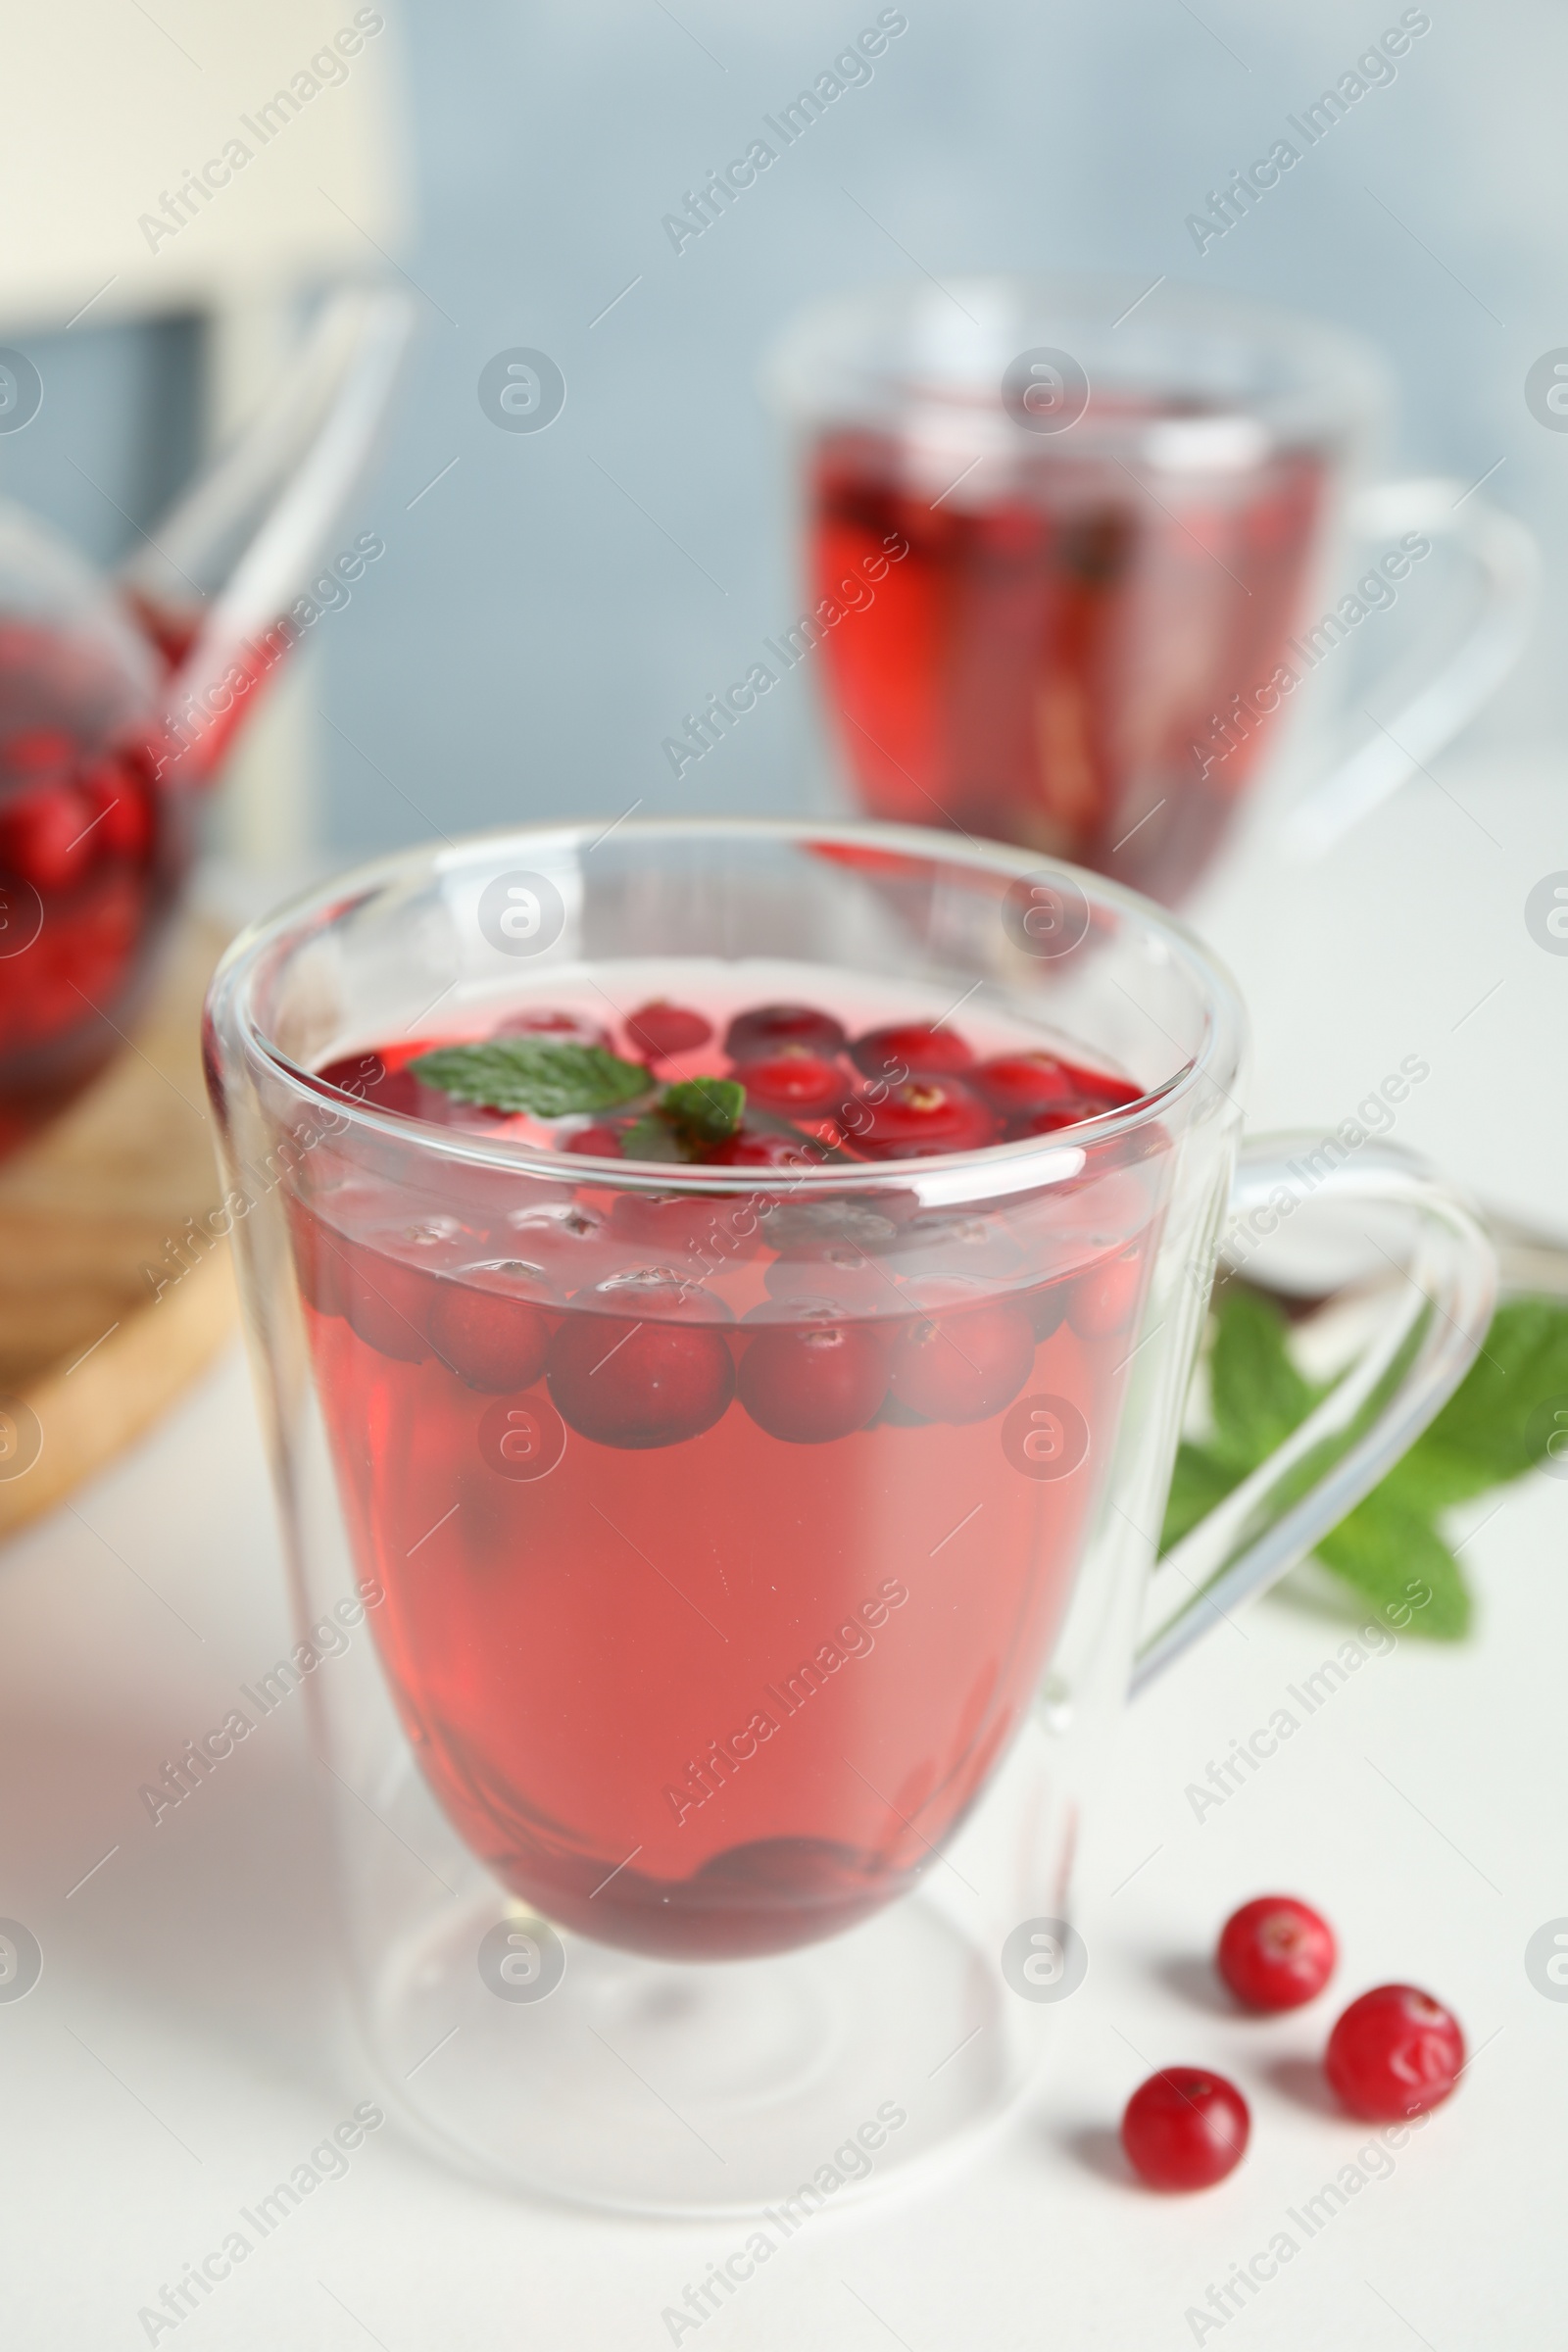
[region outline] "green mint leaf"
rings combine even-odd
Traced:
[[[1184,1441],[1179,1447],[1168,1495],[1160,1544],[1161,1555],[1182,1540],[1204,1516],[1230,1494],[1246,1474],[1242,1466],[1222,1458],[1211,1449]]]
[[[1209,1366],[1215,1452],[1251,1470],[1304,1420],[1319,1396],[1290,1359],[1286,1320],[1277,1306],[1256,1290],[1233,1280],[1225,1285],[1216,1301],[1216,1332]]]
[[[1389,1495],[1386,1484],[1363,1500],[1315,1549],[1318,1560],[1373,1606],[1394,1629],[1431,1640],[1462,1640],[1470,1629],[1472,1603],[1458,1562],[1425,1516]]]
[[[648,1092],[653,1080],[645,1066],[624,1060],[600,1046],[524,1035],[440,1049],[417,1058],[409,1064],[418,1081],[464,1102],[510,1112],[528,1112],[545,1119],[602,1110],[630,1101]]]
[[[724,1143],[737,1131],[746,1104],[745,1087],[737,1080],[712,1077],[700,1077],[665,1086],[659,1106],[662,1116],[678,1127],[688,1129],[702,1145]]]
[[[693,1163],[702,1160],[712,1147],[727,1140],[738,1129],[745,1106],[745,1088],[739,1081],[714,1077],[701,1077],[665,1086],[659,1100],[622,1135],[622,1156],[653,1161]]]
[[[1430,1512],[1474,1497],[1525,1474],[1544,1458],[1547,1443],[1568,1421],[1555,1425],[1550,1408],[1558,1398],[1568,1402],[1568,1306],[1554,1299],[1527,1297],[1506,1300],[1495,1313],[1481,1353],[1457,1391],[1385,1483],[1404,1501]]]
[[[678,1131],[655,1108],[644,1113],[621,1134],[620,1145],[622,1158],[662,1162],[689,1162],[697,1153],[685,1149]]]

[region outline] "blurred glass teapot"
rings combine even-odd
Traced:
[[[260,419],[201,476],[115,576],[102,575],[68,541],[21,508],[0,503],[0,1157],[9,1153],[74,1099],[118,1049],[146,990],[193,857],[196,804],[304,627],[295,611],[333,524],[362,479],[412,326],[411,305],[398,293],[355,288],[330,299]]]

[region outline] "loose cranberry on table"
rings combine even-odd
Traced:
[[[850,1047],[850,1057],[866,1076],[878,1079],[936,1075],[969,1069],[974,1061],[972,1050],[958,1034],[943,1026],[921,1023],[887,1024],[864,1034]]]
[[[920,1078],[890,1087],[884,1095],[877,1087],[850,1098],[840,1112],[840,1122],[851,1145],[873,1158],[890,1159],[973,1151],[995,1140],[996,1117],[958,1079]]]
[[[702,1013],[660,1000],[647,1004],[626,1018],[626,1033],[635,1049],[653,1061],[690,1052],[708,1043],[713,1034],[711,1024]]]
[[[1250,2126],[1250,2112],[1240,2092],[1223,2077],[1204,2069],[1177,2067],[1156,2072],[1134,2092],[1124,2112],[1121,2128],[1122,2146],[1133,2169],[1149,2186],[1167,2191],[1191,2190],[1212,2185],[1232,2172],[1247,2149]]]
[[[778,1003],[749,1008],[732,1018],[724,1038],[724,1050],[734,1063],[759,1060],[791,1047],[831,1058],[844,1047],[846,1033],[840,1021],[816,1008],[796,1004]]]
[[[1429,1994],[1408,1984],[1391,1984],[1374,1988],[1351,2003],[1335,2024],[1325,2053],[1325,2073],[1339,2099],[1354,2115],[1372,2121],[1399,2120],[1425,2112],[1448,2097],[1467,2059],[1463,2034],[1452,2013]]]
[[[828,1309],[792,1308],[789,1322],[779,1322],[777,1304],[752,1310],[745,1322],[757,1334],[749,1340],[738,1376],[737,1394],[750,1418],[770,1436],[795,1444],[821,1444],[865,1427],[876,1415],[887,1390],[889,1348],[885,1330],[866,1322],[845,1322]]]
[[[582,1436],[605,1445],[633,1449],[659,1447],[696,1437],[719,1420],[734,1395],[734,1362],[724,1332],[713,1324],[679,1319],[695,1308],[672,1288],[646,1294],[649,1319],[633,1320],[614,1313],[567,1312],[550,1351],[547,1374],[550,1396],[565,1422]]]
[[[1224,1984],[1243,2005],[1260,2011],[1283,2011],[1314,1999],[1329,1982],[1337,1960],[1334,1933],[1321,1915],[1295,1897],[1269,1894],[1243,1905],[1225,1923],[1216,1949],[1216,1968]]]

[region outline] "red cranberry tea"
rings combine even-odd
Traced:
[[[376,1638],[403,1721],[428,1782],[465,1839],[514,1892],[591,1936],[648,1952],[711,1957],[777,1950],[847,1927],[911,1885],[963,1817],[1027,1708],[1062,1616],[1109,1456],[1164,1195],[1164,1143],[1075,1134],[1137,1097],[1128,1082],[990,1014],[955,1025],[937,1000],[813,969],[694,963],[616,967],[461,1032],[368,1046],[318,1073],[382,1111],[552,1150],[560,1177],[442,1160],[399,1148],[395,1126],[323,1145],[297,1169],[289,1216],[319,1392],[360,1570],[385,1586]],[[1033,1137],[1059,1138],[1029,1190],[923,1204],[911,1163]],[[632,1165],[664,1164],[668,1184],[629,1190]]]
[[[1277,675],[1305,595],[1326,480],[1319,453],[1284,447],[1226,471],[1202,460],[1201,434],[1237,434],[1238,420],[1179,414],[1150,419],[1152,447],[1164,435],[1195,459],[1138,476],[1112,456],[1070,446],[1096,423],[1095,404],[1074,432],[1001,465],[992,454],[967,463],[961,437],[935,451],[867,429],[830,432],[817,444],[808,477],[809,577],[837,739],[864,808],[885,819],[960,827],[1088,864],[1168,903],[1183,895],[1204,867],[1267,748],[1283,695]]]

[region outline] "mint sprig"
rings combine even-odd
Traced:
[[[654,1082],[646,1066],[625,1060],[597,1045],[521,1035],[436,1050],[416,1059],[409,1065],[416,1079],[465,1102],[514,1113],[527,1112],[546,1119],[605,1110],[647,1094]]]
[[[1498,1307],[1478,1359],[1452,1397],[1382,1483],[1316,1548],[1315,1557],[1363,1600],[1386,1612],[1405,1603],[1412,1579],[1429,1589],[1431,1600],[1408,1616],[1408,1630],[1434,1639],[1460,1640],[1469,1630],[1473,1604],[1458,1562],[1440,1530],[1441,1514],[1525,1474],[1541,1462],[1557,1426],[1547,1408],[1568,1397],[1568,1305],[1544,1298],[1518,1298]],[[1233,1279],[1216,1299],[1208,1369],[1213,1435],[1205,1442],[1180,1445],[1167,1506],[1160,1550],[1167,1551],[1301,1422],[1326,1392],[1307,1381],[1290,1356],[1286,1318],[1264,1294]]]
[[[745,1087],[736,1080],[713,1077],[699,1077],[665,1086],[658,1103],[645,1112],[621,1137],[622,1157],[690,1163],[701,1159],[706,1152],[729,1139],[739,1127],[746,1103]]]

